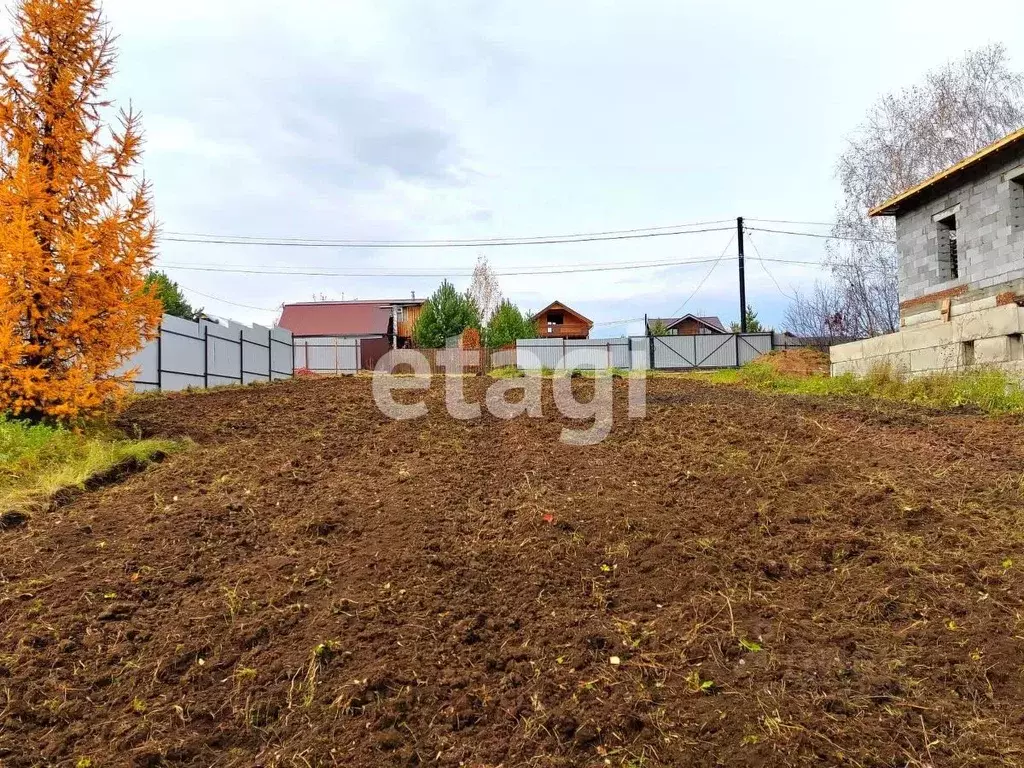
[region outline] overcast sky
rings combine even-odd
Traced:
[[[829,221],[838,195],[833,166],[843,143],[877,95],[917,81],[926,70],[983,43],[1006,42],[1016,66],[1024,66],[1024,8],[1018,0],[985,3],[985,12],[952,2],[747,2],[487,0],[174,0],[106,0],[105,9],[119,40],[120,60],[111,96],[142,109],[148,141],[144,167],[155,186],[156,208],[163,231],[279,237],[383,240],[526,236],[634,228],[743,217]],[[482,252],[499,271],[541,265],[718,257],[729,243],[730,231],[687,236],[514,248],[431,250],[349,250],[162,243],[159,263],[214,315],[271,324],[281,303],[314,298],[371,298],[430,294],[439,278],[224,274],[168,266],[282,265],[323,270],[370,268],[466,270]],[[706,263],[674,268],[501,278],[505,295],[535,311],[557,298],[600,323],[595,336],[640,331],[640,323],[613,325],[613,321],[675,313],[710,270]],[[786,300],[779,292],[810,283],[820,270],[807,266],[748,263],[748,297],[766,322],[780,324]],[[726,323],[739,317],[735,260],[724,259],[682,310],[719,315]],[[754,232],[754,244],[764,257],[820,261],[825,241]],[[253,307],[234,306],[193,291]]]

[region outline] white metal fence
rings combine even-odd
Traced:
[[[296,370],[303,369],[322,374],[354,373],[360,369],[360,342],[358,338],[342,337],[303,337],[294,339],[294,366]]]
[[[530,339],[517,341],[517,366],[524,370],[547,368],[556,370],[577,369],[602,369],[619,368],[636,370],[659,369],[687,369],[737,367],[745,364],[773,349],[773,335],[769,333],[686,335],[684,336],[624,337],[608,339],[569,340],[557,339]]]
[[[169,391],[284,379],[293,376],[291,332],[281,328],[249,327],[234,323],[222,325],[208,321],[194,322],[164,314],[158,336],[123,365],[119,372],[137,368],[134,384],[136,391],[165,390]]]
[[[631,339],[623,338],[573,340],[544,338],[520,340],[516,342],[518,367],[522,369],[539,369],[548,368],[558,370],[571,369],[592,369],[631,368]]]

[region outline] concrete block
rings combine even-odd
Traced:
[[[997,337],[975,340],[974,345],[974,360],[976,365],[986,365],[1010,362],[1010,337],[1006,336]]]
[[[904,338],[905,334],[900,332],[870,338],[861,342],[862,346],[862,354],[866,357],[873,357],[893,355],[904,351]]]
[[[951,324],[956,330],[958,337],[962,340],[971,340],[1021,333],[1021,309],[1015,305],[1008,305],[975,312],[966,313],[962,316],[953,318]]]
[[[958,333],[952,322],[940,322],[912,328],[903,332],[903,347],[905,351],[922,350],[955,343],[959,340]]]
[[[932,371],[954,371],[962,368],[964,364],[961,344],[948,344],[944,345],[919,349],[910,352],[910,373],[922,373]]]
[[[863,342],[858,341],[839,345],[834,345],[830,347],[830,359],[832,363],[837,363],[844,362],[863,357]]]

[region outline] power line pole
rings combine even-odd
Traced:
[[[744,221],[742,215],[736,219],[737,221],[739,286],[740,316],[740,327],[741,333],[747,333],[746,299],[745,286],[744,257]]]

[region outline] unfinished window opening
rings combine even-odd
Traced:
[[[1024,231],[1024,174],[1010,180],[1011,206],[1011,216],[1012,230],[1014,233]]]
[[[937,220],[938,235],[939,265],[940,278],[944,280],[954,280],[959,278],[959,259],[958,236],[956,214]]]
[[[547,314],[547,324],[555,324],[559,325],[564,324],[564,313],[559,311],[552,311]]]
[[[1020,361],[1024,360],[1024,335],[1020,334],[1008,334],[1009,350],[1009,361]]]
[[[964,366],[973,366],[975,363],[975,344],[973,340],[962,342],[962,362]]]

